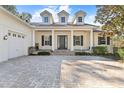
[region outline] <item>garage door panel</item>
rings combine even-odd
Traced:
[[[9,37],[8,35],[8,56],[9,60],[11,58],[22,56],[24,55],[24,52],[23,51],[25,50],[24,45],[24,38],[21,37],[25,35],[23,35],[19,33],[11,32],[8,33]],[[9,35],[9,33],[10,33],[12,34]]]

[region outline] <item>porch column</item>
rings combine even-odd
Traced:
[[[73,51],[74,50],[73,45],[73,30],[71,30],[71,51]]]
[[[90,35],[90,50],[92,50],[93,44],[93,30],[91,28]]]
[[[52,49],[54,52],[54,30],[52,30]]]
[[[35,47],[35,30],[33,30],[32,33],[32,46]]]

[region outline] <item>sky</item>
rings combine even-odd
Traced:
[[[32,16],[31,22],[42,22],[42,20],[40,14],[42,11],[47,10],[52,13],[55,23],[56,21],[57,23],[58,19],[57,13],[58,13],[63,10],[67,11],[70,15],[69,16],[69,22],[71,22],[73,17],[74,17],[74,15],[77,11],[81,10],[85,12],[86,12],[87,16],[86,14],[85,20],[85,23],[94,24],[96,23],[94,23],[96,12],[96,6],[94,5],[17,5],[16,8],[17,6],[17,11],[21,13],[22,12],[27,12],[31,14]],[[99,25],[97,22],[96,25]]]

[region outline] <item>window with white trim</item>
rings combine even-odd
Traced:
[[[49,36],[45,36],[44,39],[44,44],[46,45],[50,45],[50,37]]]
[[[44,18],[44,23],[48,23],[48,17],[46,15]]]
[[[104,44],[110,45],[110,37],[98,37],[98,45],[106,45]]]
[[[82,19],[82,17],[78,17],[78,22],[83,22]]]
[[[74,46],[83,46],[83,35],[79,36],[74,36],[74,37],[73,41],[74,39],[73,43],[74,41]]]
[[[81,44],[81,40],[80,36],[75,36],[75,45],[80,45]]]
[[[65,17],[61,17],[61,23],[65,23]]]

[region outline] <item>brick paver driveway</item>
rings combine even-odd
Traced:
[[[21,88],[40,87],[84,87],[108,87],[108,86],[112,87],[124,86],[124,69],[123,64],[119,64],[118,66],[118,63],[113,61],[112,60],[101,57],[87,56],[26,56],[24,57],[23,57],[12,59],[8,61],[0,63],[0,87],[17,87]]]

